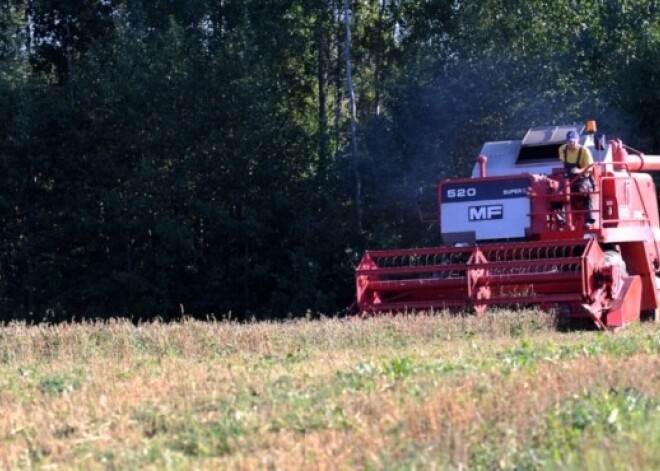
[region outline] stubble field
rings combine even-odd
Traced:
[[[13,324],[0,328],[0,469],[175,469],[363,470],[454,469],[660,469],[660,324],[643,323],[614,334],[590,331],[557,332],[551,317],[535,312],[499,312],[484,318],[437,316],[397,316],[365,320],[303,320],[280,323],[186,322],[133,325],[123,321],[43,326]]]

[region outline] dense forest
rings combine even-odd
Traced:
[[[352,301],[354,268],[364,248],[409,247],[438,243],[437,228],[420,220],[414,206],[416,189],[423,188],[422,203],[433,210],[433,187],[438,178],[468,174],[482,141],[518,137],[530,126],[598,120],[600,130],[647,152],[660,152],[660,0],[485,0],[473,3],[454,0],[11,0],[0,2],[0,316],[3,320],[60,321],[74,318],[211,316],[241,318],[281,317],[343,312]]]

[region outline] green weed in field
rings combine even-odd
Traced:
[[[55,395],[56,394],[61,394],[65,392],[72,392],[80,387],[83,380],[79,374],[75,374],[55,373],[57,374],[48,375],[39,381],[38,388],[43,394]]]
[[[580,396],[574,397],[562,405],[558,410],[553,412],[548,419],[548,426],[545,443],[549,445],[549,449],[574,449],[578,445],[581,434],[586,430],[604,434],[616,432],[644,421],[648,415],[654,412],[656,407],[655,401],[650,399],[633,389],[627,388],[622,390],[598,391],[590,391]]]
[[[204,457],[229,455],[232,451],[232,443],[245,434],[246,430],[239,413],[224,415],[215,420],[208,422],[202,422],[192,417],[183,417],[178,425],[179,431],[166,442],[169,449],[180,451],[189,456]]]
[[[350,372],[337,371],[336,376],[339,383],[339,387],[343,390],[354,391],[369,390],[373,389],[375,382],[376,369],[370,362],[361,362]]]
[[[408,356],[404,356],[402,357],[394,358],[385,363],[383,367],[383,373],[387,376],[392,379],[400,379],[410,375],[415,371],[414,364],[412,357]]]
[[[647,397],[633,388],[604,390],[592,390],[568,399],[548,415],[544,428],[534,437],[532,447],[519,455],[518,466],[524,469],[592,469],[583,467],[582,458],[586,450],[601,447],[605,450],[609,444],[626,441],[626,435],[642,429],[651,423],[655,427],[660,426],[660,411],[657,399]],[[608,468],[614,469],[616,464],[611,462]],[[649,446],[656,446],[649,440]],[[626,455],[619,455],[620,459]]]

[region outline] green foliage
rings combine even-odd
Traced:
[[[389,361],[383,368],[383,373],[388,376],[394,379],[400,379],[410,375],[414,372],[414,363],[411,357],[406,356],[401,358],[395,358]]]
[[[367,362],[362,362],[355,367],[351,372],[337,372],[337,377],[343,389],[352,390],[352,391],[369,390],[373,389],[375,382],[375,376],[377,371],[371,363]]]
[[[68,392],[71,392],[80,387],[82,383],[82,379],[77,375],[73,375],[58,373],[57,374],[47,375],[39,381],[38,388],[43,394],[52,395],[56,395]]]
[[[650,398],[631,388],[624,388],[605,391],[590,391],[567,400],[548,416],[545,428],[534,440],[534,445],[520,455],[521,466],[535,468],[542,464],[546,467],[568,467],[583,466],[585,457],[580,458],[580,448],[590,441],[604,443],[627,441],[626,434],[645,431],[647,424],[658,424],[660,418],[657,400]],[[617,467],[620,463],[614,462],[610,464]]]
[[[644,421],[655,408],[654,403],[635,390],[627,389],[622,391],[614,390],[598,393],[589,392],[582,396],[574,398],[563,405],[549,418],[548,433],[549,446],[574,447],[579,444],[579,434],[588,429],[599,429],[604,432],[611,432],[620,431],[625,423],[628,426]]]
[[[220,456],[231,453],[231,440],[241,436],[246,432],[240,420],[240,417],[224,417],[211,423],[202,424],[189,419],[185,420],[185,425],[181,431],[175,436],[169,444],[170,448],[181,451],[189,456],[203,457],[206,456]]]
[[[483,141],[517,136],[530,126],[596,118],[607,134],[625,136],[636,147],[652,151],[660,145],[657,119],[660,12],[654,1],[588,3],[490,0],[485,2],[413,1],[351,2],[353,32],[352,66],[358,101],[358,136],[361,161],[355,176],[351,166],[343,48],[345,35],[342,2],[245,0],[219,3],[205,0],[137,2],[41,1],[8,3],[0,8],[0,209],[0,311],[4,320],[16,318],[37,322],[115,316],[172,319],[187,315],[244,318],[301,316],[308,310],[330,314],[346,309],[353,299],[353,269],[365,247],[407,247],[438,243],[437,227],[419,223],[412,198],[419,187],[433,187],[439,177],[466,176]],[[351,218],[357,204],[362,207],[364,233],[356,235]],[[430,213],[435,212],[432,189],[424,192]],[[362,188],[362,201],[354,201],[356,184]]]

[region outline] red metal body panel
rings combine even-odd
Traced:
[[[628,323],[639,320],[640,316],[640,304],[642,285],[639,276],[631,276],[624,279],[619,296],[615,300],[606,315],[606,325],[611,328],[616,328],[621,327]]]

